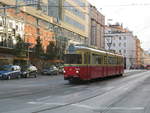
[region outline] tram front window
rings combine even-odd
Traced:
[[[65,64],[82,64],[82,56],[79,54],[66,54],[64,60]]]

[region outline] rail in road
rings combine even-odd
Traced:
[[[134,73],[136,74],[129,76],[130,74],[120,77],[103,80],[99,82],[94,82],[90,84],[78,85],[72,85],[68,84],[61,79],[57,76],[52,78],[51,81],[53,81],[52,84],[48,82],[50,82],[50,80],[37,80],[31,79],[34,80],[26,83],[28,84],[22,83],[26,86],[26,85],[30,87],[28,87],[24,87],[24,92],[17,92],[16,94],[14,90],[14,95],[13,97],[10,93],[8,96],[6,91],[7,96],[1,95],[0,96],[1,97],[0,101],[2,109],[0,109],[0,113],[35,113],[33,112],[38,113],[44,112],[49,113],[66,113],[65,109],[66,110],[73,107],[77,109],[81,108],[81,113],[84,113],[83,109],[87,108],[91,110],[98,111],[104,111],[110,109],[120,109],[122,108],[112,107],[110,108],[114,103],[121,99],[124,94],[131,91],[141,83],[144,79],[148,78],[149,72],[140,73],[140,72],[144,72],[142,71],[137,71],[141,74]],[[99,100],[96,98],[100,98],[101,102],[102,103],[98,103],[98,105],[104,105],[102,106],[99,107],[90,105],[88,104],[91,103],[95,105],[96,100]],[[36,84],[32,84],[31,82],[35,83],[35,81],[37,82],[41,81],[41,87],[40,84],[36,88]],[[57,81],[54,81],[58,77],[59,80],[62,80],[62,82],[59,81],[58,84],[53,84]],[[12,107],[6,109],[5,104],[7,104]],[[140,108],[132,107],[131,110],[138,109],[142,109]],[[10,105],[10,99],[12,103],[16,103],[16,105]],[[44,81],[48,83],[43,84]],[[90,102],[88,103],[88,101],[92,101]],[[142,76],[145,75],[146,73],[146,76]],[[21,88],[20,91],[22,90]],[[96,99],[95,101],[93,100]],[[73,113],[75,112],[74,110]]]
[[[64,110],[69,106],[77,108],[72,112],[74,112],[79,108],[88,109],[96,111],[100,111],[100,113],[105,112],[111,110],[128,110],[132,111],[137,110],[142,110],[145,108],[141,107],[135,107],[129,108],[121,107],[110,107],[114,104],[120,101],[123,97],[125,95],[131,91],[136,87],[140,85],[139,83],[146,79],[148,77],[150,77],[148,74],[149,72],[143,74],[143,75],[146,74],[148,75],[142,76],[142,74],[137,74],[137,75],[133,77],[134,76],[129,77],[128,80],[123,82],[121,81],[119,81],[123,83],[117,83],[120,84],[119,87],[107,87],[107,91],[106,92],[102,92],[102,89],[98,88],[91,91],[90,95],[88,95],[88,92],[84,91],[77,94],[74,94],[80,96],[85,95],[81,98],[83,99],[78,100],[77,98],[71,99],[75,101],[71,101],[69,100],[68,102],[64,101],[64,102],[53,103],[49,102],[51,103],[45,102],[47,103],[42,103],[40,104],[52,105],[56,105],[52,107],[49,106],[48,108],[42,109],[38,111],[38,110],[32,113],[42,113],[54,112],[56,111],[61,113]],[[96,107],[94,103],[97,103],[97,100],[100,100],[99,104],[97,105],[102,106],[106,105],[104,106],[106,107]],[[69,96],[65,98],[67,99],[70,97],[73,98],[74,93],[73,95],[69,95]],[[38,104],[35,102],[29,102],[32,104]],[[65,100],[63,99],[58,99],[61,100]],[[87,105],[87,103],[89,104],[91,105]],[[60,110],[57,111],[57,109],[58,109]],[[54,100],[56,100],[55,98]],[[61,111],[60,109],[61,107]],[[105,89],[106,91],[106,88]]]
[[[20,97],[24,96],[37,95],[41,93],[45,92],[49,89],[54,89],[58,90],[57,89],[62,91],[62,89],[63,89],[67,90],[70,87],[74,88],[77,87],[78,90],[79,86],[77,86],[71,85],[66,82],[68,81],[64,81],[62,75],[61,77],[57,76],[52,76],[50,80],[49,77],[47,80],[43,79],[42,75],[41,77],[35,79],[31,78],[32,79],[13,80],[7,81],[8,80],[4,81],[1,81],[0,86],[0,91],[1,89],[0,95],[0,99]],[[125,70],[124,76],[128,76],[131,75],[138,73],[144,72],[146,70]],[[49,86],[49,88],[48,89],[42,88],[40,87],[46,87]],[[52,80],[53,81],[56,82],[56,81],[58,82],[53,84]],[[44,82],[48,82],[48,84],[42,83]],[[107,79],[111,81],[113,79]],[[39,82],[41,84],[36,84]],[[53,94],[55,95],[55,91]],[[83,86],[84,85],[80,86],[83,87]],[[115,79],[117,79],[116,77]],[[124,82],[123,80],[122,82]]]

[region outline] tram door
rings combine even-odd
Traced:
[[[90,79],[91,77],[90,64],[90,52],[86,52],[84,53],[84,57],[85,71],[85,75],[87,79]]]

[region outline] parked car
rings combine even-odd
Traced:
[[[10,80],[12,78],[20,78],[21,76],[21,70],[20,66],[16,65],[3,65],[5,66],[1,66],[0,71],[0,78],[2,79],[6,79]]]
[[[63,74],[64,70],[64,66],[60,66],[58,67],[59,69],[59,73],[62,74]]]
[[[36,78],[37,77],[37,73],[38,71],[36,67],[32,65],[28,65],[30,66],[26,66],[22,68],[22,72],[21,76],[25,78],[31,77],[32,76]]]
[[[59,74],[59,69],[55,66],[53,65],[47,68],[45,68],[42,70],[42,74],[47,75],[55,75]]]

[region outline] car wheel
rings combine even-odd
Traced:
[[[16,77],[19,79],[22,77],[19,75]]]
[[[31,75],[28,74],[30,73],[26,74],[26,78],[27,78]]]
[[[8,75],[7,80],[10,80],[12,78],[9,76]]]
[[[37,75],[37,74],[35,74],[34,76],[36,79]]]

